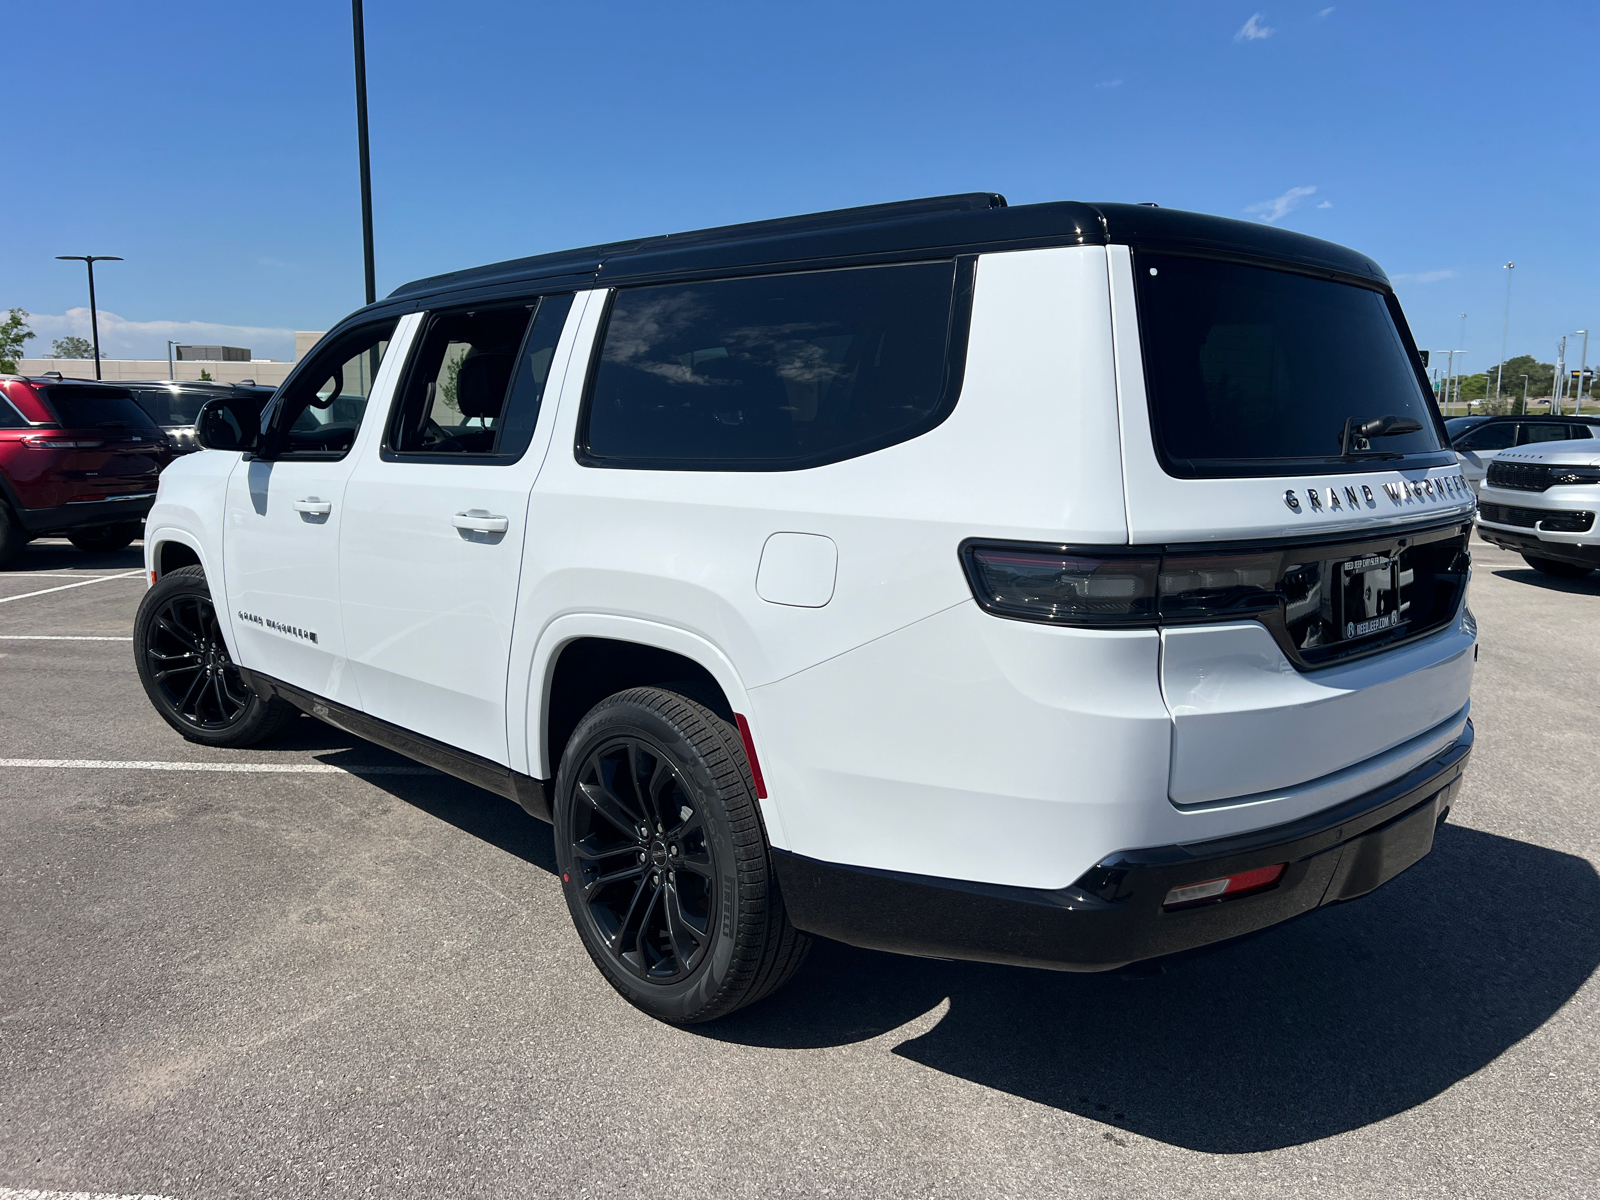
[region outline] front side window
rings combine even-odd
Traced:
[[[393,454],[514,461],[527,449],[535,429],[556,346],[574,297],[566,294],[501,308],[439,314],[433,317],[414,357],[390,433],[388,449]]]
[[[579,435],[578,458],[588,466],[684,470],[792,470],[834,462],[909,439],[931,429],[948,415],[959,391],[971,292],[971,262],[933,262],[621,289],[613,300]]]
[[[1514,421],[1483,425],[1470,430],[1453,443],[1453,448],[1464,451],[1479,452],[1500,450],[1509,448],[1515,444],[1518,426]]]
[[[364,416],[378,369],[394,332],[395,321],[391,320],[345,333],[326,346],[319,346],[311,361],[277,396],[266,417],[267,431],[263,443],[264,457],[330,459],[342,458],[350,450]]]
[[[1438,456],[1442,446],[1433,407],[1394,309],[1383,294],[1369,288],[1262,267],[1175,255],[1140,253],[1135,256],[1135,276],[1151,417],[1157,444],[1169,473],[1184,477],[1254,476],[1392,466],[1394,459],[1375,455]],[[1386,415],[1417,421],[1421,430],[1372,439],[1368,452],[1341,455],[1346,421],[1366,422]]]

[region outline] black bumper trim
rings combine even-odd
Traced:
[[[1224,839],[1120,852],[1102,861],[1068,887],[1053,891],[979,883],[830,863],[775,849],[773,857],[789,918],[801,930],[866,948],[930,957],[1037,966],[1073,971],[1103,971],[1228,940],[1295,917],[1322,905],[1358,898],[1403,871],[1431,850],[1434,830],[1454,798],[1475,738],[1470,721],[1460,739],[1433,759],[1384,787],[1300,820]],[[1162,906],[1170,888],[1286,862],[1285,876],[1269,890],[1169,911]]]
[[[1486,526],[1480,523],[1478,527],[1479,536],[1490,543],[1515,552],[1593,568],[1600,568],[1600,545],[1579,545],[1568,543],[1547,541],[1531,534],[1524,534]]]

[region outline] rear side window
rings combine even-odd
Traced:
[[[579,435],[578,460],[592,466],[689,470],[792,470],[838,461],[913,438],[940,423],[953,407],[960,387],[971,298],[972,260],[933,262],[644,287],[620,290],[613,299]]]
[[[1562,424],[1530,424],[1524,427],[1524,443],[1535,443],[1567,440],[1578,437],[1587,437],[1587,431],[1579,427]]]
[[[390,435],[390,452],[397,454],[515,461],[529,446],[537,421],[555,350],[574,297],[569,293],[511,307],[439,314],[433,318],[413,360]]]
[[[1187,478],[1287,474],[1322,465],[1348,470],[1383,466],[1384,459],[1341,459],[1341,438],[1348,418],[1365,420],[1390,415],[1417,420],[1421,431],[1373,439],[1370,450],[1408,455],[1436,453],[1442,448],[1433,408],[1390,302],[1376,290],[1274,269],[1190,257],[1140,253],[1134,260],[1140,324],[1153,428],[1168,471]]]
[[[1515,443],[1518,427],[1514,421],[1480,426],[1469,431],[1453,443],[1453,447],[1460,450],[1477,452],[1510,448]]]
[[[55,385],[40,390],[64,429],[134,429],[159,432],[159,428],[127,391]]]

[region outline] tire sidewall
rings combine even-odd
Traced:
[[[680,730],[665,718],[634,700],[606,701],[582,721],[569,742],[558,775],[554,810],[555,848],[563,889],[575,925],[589,954],[608,980],[636,1006],[667,1021],[686,1022],[713,1002],[727,983],[735,955],[740,901],[738,859],[730,828],[730,815],[708,769]],[[717,877],[717,916],[711,927],[711,947],[686,979],[670,984],[648,984],[616,964],[602,943],[576,879],[580,874],[571,850],[576,784],[583,765],[599,746],[620,735],[644,740],[669,758],[703,813]]]
[[[194,568],[182,568],[163,577],[147,590],[136,614],[133,639],[136,669],[151,703],[164,720],[186,738],[200,743],[227,746],[249,744],[255,731],[266,717],[266,703],[252,690],[244,712],[236,721],[220,729],[206,729],[185,721],[165,697],[151,673],[146,653],[151,629],[159,610],[176,595],[189,595],[204,599],[215,607],[205,576]]]

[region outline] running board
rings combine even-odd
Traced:
[[[545,782],[514,771],[505,766],[343,706],[273,678],[241,667],[240,673],[244,683],[263,698],[279,697],[306,713],[326,723],[491,792],[514,801],[529,814],[547,823],[553,823]]]

